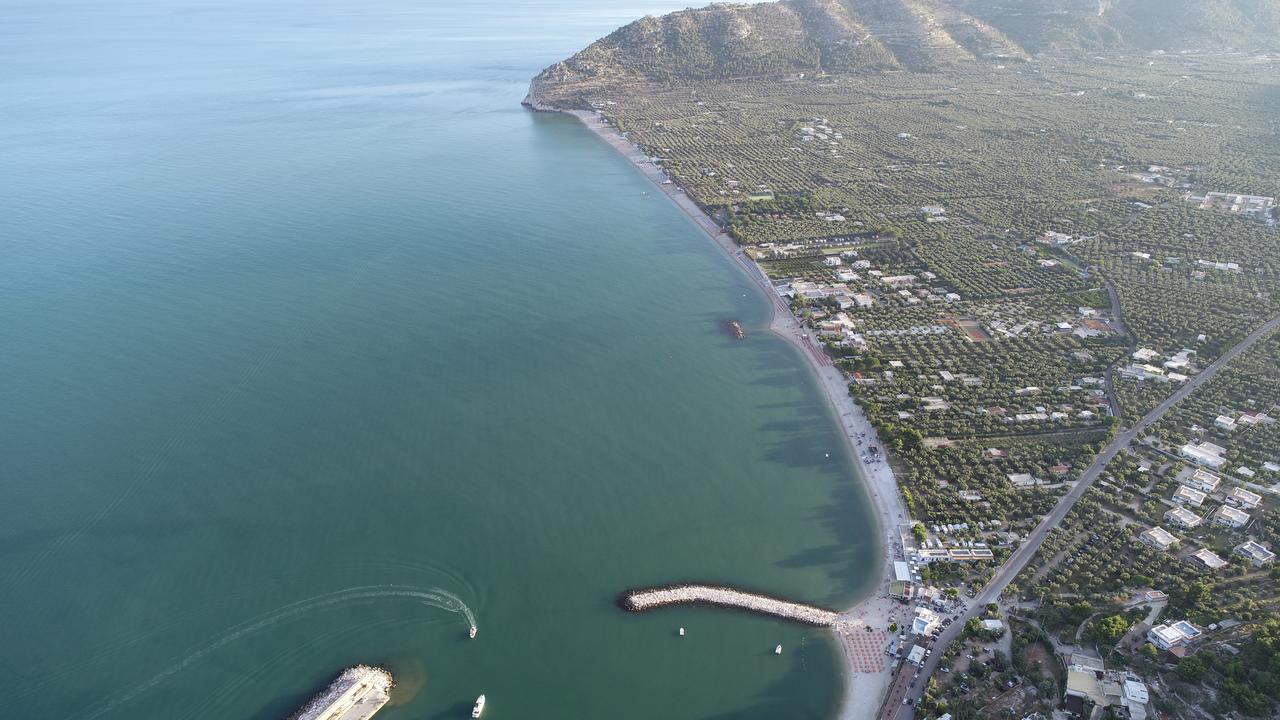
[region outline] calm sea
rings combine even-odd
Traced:
[[[867,587],[877,549],[866,502],[822,398],[796,353],[763,331],[768,305],[695,227],[609,149],[569,118],[531,114],[517,106],[533,73],[634,17],[683,7],[687,0],[499,0],[483,3],[395,0],[7,0],[0,5],[0,610],[0,697],[23,718],[278,719],[347,665],[385,663],[400,681],[386,720],[461,718],[482,692],[491,718],[821,718],[839,702],[839,656],[822,632],[697,608],[627,616],[613,602],[625,587],[690,579],[731,583],[826,604],[846,604]],[[737,317],[751,337],[734,342],[722,324]],[[478,620],[479,638],[466,640],[467,611]]]

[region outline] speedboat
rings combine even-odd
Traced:
[[[474,639],[477,635],[477,628],[474,624],[469,627],[469,638]]]
[[[685,633],[685,628],[680,626],[679,631],[679,635],[684,637]]]
[[[774,650],[775,655],[781,655],[783,649],[781,644],[778,644],[775,648],[775,652]]]
[[[473,708],[471,716],[473,718],[480,718],[485,706],[485,695],[481,694],[477,699]]]

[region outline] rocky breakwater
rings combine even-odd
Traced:
[[[395,683],[390,673],[380,668],[362,665],[357,665],[343,671],[326,689],[289,717],[289,720],[368,720],[389,701],[389,693]]]
[[[841,619],[841,615],[833,610],[726,587],[698,584],[683,584],[660,587],[631,590],[620,596],[619,603],[622,608],[631,612],[641,612],[666,606],[687,604],[706,605],[735,609],[784,619],[814,626],[835,626]]]

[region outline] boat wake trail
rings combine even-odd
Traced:
[[[392,585],[379,585],[348,588],[312,597],[286,605],[230,628],[212,642],[197,649],[129,691],[111,699],[81,717],[85,720],[93,720],[136,698],[209,655],[243,638],[289,618],[327,607],[356,602],[386,599],[407,599],[428,606],[463,615],[471,627],[476,625],[475,613],[456,595],[439,587],[423,588]]]

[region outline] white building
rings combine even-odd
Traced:
[[[1181,369],[1189,367],[1191,356],[1196,354],[1195,350],[1188,349],[1184,349],[1172,356],[1161,365],[1167,369]]]
[[[1167,550],[1178,542],[1177,538],[1167,531],[1160,527],[1156,526],[1140,534],[1139,539],[1142,542],[1158,550],[1163,551]]]
[[[1188,485],[1179,485],[1172,498],[1175,503],[1188,505],[1194,507],[1200,507],[1208,495],[1204,492]]]
[[[1231,528],[1236,529],[1242,528],[1248,523],[1250,518],[1249,514],[1239,509],[1226,505],[1220,506],[1215,516],[1215,522],[1220,525]]]
[[[1168,510],[1164,515],[1165,520],[1177,526],[1187,529],[1195,528],[1202,523],[1203,519],[1190,511],[1183,507],[1179,506]]]
[[[1159,357],[1159,353],[1149,348],[1140,348],[1131,355],[1133,359],[1139,362],[1144,363],[1156,358]]]
[[[917,635],[930,635],[936,631],[940,626],[941,622],[941,617],[935,612],[927,608],[921,607],[916,609],[916,616],[912,619],[911,632]]]
[[[1148,716],[1147,707],[1150,698],[1147,686],[1134,676],[1130,676],[1125,679],[1123,687],[1123,699],[1122,703],[1129,712],[1129,720],[1144,720]]]
[[[1158,367],[1147,364],[1133,363],[1123,368],[1121,371],[1122,376],[1130,379],[1143,381],[1148,380],[1154,380],[1158,382],[1166,382],[1170,379],[1163,369]]]
[[[1226,497],[1226,502],[1241,508],[1248,509],[1254,509],[1260,504],[1262,499],[1260,495],[1245,489],[1237,487],[1233,487]]]
[[[1185,619],[1174,623],[1158,625],[1150,629],[1147,634],[1147,640],[1163,651],[1188,644],[1201,634],[1200,630]]]
[[[923,664],[925,657],[926,650],[923,646],[915,645],[909,653],[906,659],[908,663],[918,666]]]
[[[1229,563],[1207,548],[1203,548],[1188,557],[1195,560],[1210,570],[1218,570],[1225,566]]]
[[[1215,492],[1221,482],[1221,478],[1215,474],[1199,468],[1186,468],[1177,474],[1176,478],[1179,483],[1193,487],[1206,493],[1210,493]]]
[[[1179,448],[1182,456],[1198,464],[1215,469],[1219,468],[1226,462],[1222,455],[1226,449],[1213,443],[1203,442],[1198,445],[1189,443]]]
[[[1016,487],[1029,487],[1037,485],[1039,481],[1029,473],[1012,473],[1007,475],[1010,482]]]
[[[1234,552],[1250,560],[1256,567],[1260,567],[1274,560],[1275,554],[1260,544],[1253,540],[1249,540],[1234,548]]]

